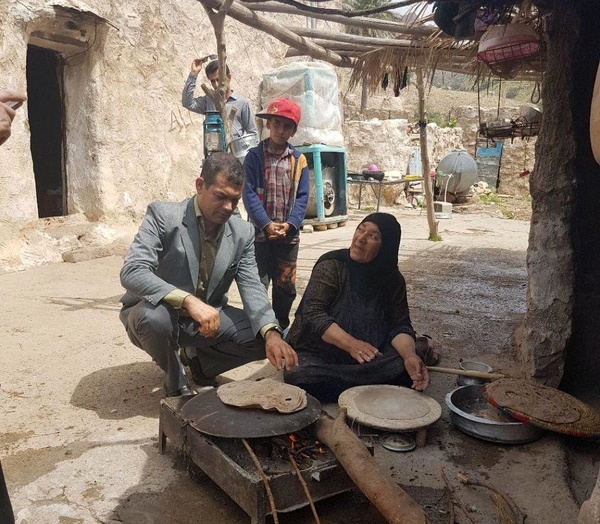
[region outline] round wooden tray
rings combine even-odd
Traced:
[[[415,431],[426,427],[434,423],[441,417],[442,409],[440,404],[432,398],[424,394],[408,388],[390,385],[370,385],[351,388],[341,394],[338,401],[340,407],[346,408],[348,417],[365,426],[388,431]]]
[[[600,438],[600,414],[593,407],[566,393],[551,387],[532,383],[524,380],[504,378],[486,385],[484,391],[488,402],[500,410],[520,421],[529,423],[539,427],[564,434],[586,438]]]

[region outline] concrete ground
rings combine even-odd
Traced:
[[[118,319],[121,257],[113,256],[74,264],[60,263],[0,276],[3,299],[0,365],[0,453],[18,524],[128,523],[247,523],[250,518],[210,481],[195,483],[189,476],[181,454],[171,445],[163,456],[157,453],[158,408],[163,394],[161,372],[144,353],[130,344]],[[452,219],[439,222],[443,242],[429,243],[426,216],[418,210],[393,208],[403,227],[400,265],[408,283],[411,313],[416,330],[440,339],[444,346],[442,366],[457,367],[460,359],[476,359],[490,364],[494,370],[517,376],[521,375],[510,342],[511,334],[525,311],[526,270],[525,261],[529,223],[483,214],[453,214]],[[455,387],[456,376],[434,373],[427,393],[443,405],[443,417],[429,429],[427,446],[405,454],[389,451],[376,444],[374,457],[426,510],[432,522],[450,522],[442,470],[468,514],[456,509],[455,523],[499,523],[489,490],[461,485],[457,476],[460,472],[475,481],[484,481],[510,496],[527,516],[527,524],[575,523],[579,506],[595,486],[597,446],[549,433],[531,444],[511,446],[494,444],[466,436],[451,425],[443,397]],[[347,227],[301,235],[298,288],[303,291],[315,260],[326,251],[347,246],[358,221],[365,213],[354,210]],[[350,493],[316,503],[323,524],[385,522],[375,509]],[[283,524],[312,522],[311,512],[306,508],[279,516]]]

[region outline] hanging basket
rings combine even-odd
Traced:
[[[480,40],[477,56],[477,60],[484,63],[491,69],[493,73],[502,78],[512,78],[517,74],[523,63],[534,57],[540,52],[541,42],[538,33],[530,26],[520,23],[514,23],[506,25],[493,25],[483,35]]]

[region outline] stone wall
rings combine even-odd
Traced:
[[[529,195],[529,175],[520,176],[523,172],[533,170],[534,162],[536,137],[529,138],[503,139],[503,150],[500,168],[500,181],[498,189],[499,193],[517,196]],[[471,155],[475,154],[476,139],[479,128],[479,112],[476,106],[463,106],[455,109],[455,116],[458,124],[464,131],[464,146]],[[519,114],[519,107],[501,107],[498,115],[497,109],[487,108],[481,108],[481,122],[490,123],[497,119],[515,120]]]
[[[347,158],[347,167],[349,172],[356,172],[360,173],[373,163],[389,177],[406,175],[409,162],[416,148],[420,146],[419,139],[419,134],[414,132],[416,128],[404,119],[394,119],[386,120],[373,119],[365,121],[355,120],[345,122],[343,134],[346,138]],[[455,149],[463,146],[462,128],[441,128],[435,124],[429,124],[427,128],[428,134],[428,148],[430,163],[433,170],[444,155]],[[392,186],[383,188],[381,203],[387,205],[393,205],[401,190],[399,186]],[[363,189],[363,195],[364,205],[373,206],[375,202],[372,192]],[[357,201],[359,189],[355,186],[350,186],[349,193],[352,202]]]
[[[117,227],[137,223],[150,200],[179,200],[191,194],[202,163],[202,117],[181,107],[181,92],[193,58],[216,52],[213,29],[202,6],[195,0],[156,2],[145,0],[110,0],[88,5],[78,0],[23,0],[19,2],[0,2],[0,64],[3,74],[1,86],[27,93],[27,45],[50,48],[61,56],[62,64],[62,94],[64,105],[64,162],[67,215]],[[11,138],[0,150],[0,271],[25,267],[61,257],[38,248],[40,235],[45,236],[40,224],[31,151],[27,103],[17,113]],[[410,115],[417,108],[404,89],[400,98],[385,95],[371,105],[375,118],[366,122],[354,120],[356,100],[361,91],[346,92],[348,70],[337,69],[346,143],[349,170],[361,170],[370,163],[377,163],[383,170],[404,173],[414,145],[418,145],[418,136],[412,133]],[[257,111],[262,75],[290,61],[284,58],[287,47],[267,35],[228,18],[226,25],[228,58],[234,90],[249,98]],[[461,130],[429,126],[429,151],[433,167],[446,153],[462,143]],[[261,14],[277,18],[278,23],[304,25],[305,17]],[[339,31],[340,25],[318,21],[318,29]],[[43,238],[60,250],[57,238]]]
[[[415,128],[405,119],[396,119],[386,120],[372,119],[365,121],[355,120],[346,122],[344,126],[344,135],[346,140],[348,172],[362,172],[369,164],[374,163],[383,171],[388,172],[393,171],[405,175],[407,171],[407,166],[415,147],[419,147],[419,134],[414,132]],[[435,166],[445,154],[458,147],[462,147],[462,128],[441,128],[435,124],[428,124],[428,148],[431,166]]]
[[[107,0],[89,7],[78,0],[57,0],[53,3],[40,0],[23,0],[19,2],[0,2],[0,67],[2,71],[2,86],[27,93],[27,51],[30,44],[51,49],[60,54],[63,64],[64,133],[67,212],[71,215],[84,215],[89,220],[117,224],[137,222],[150,201],[161,199],[178,200],[192,194],[202,160],[202,116],[188,111],[181,106],[181,92],[193,58],[216,52],[214,31],[202,6],[195,0],[159,2],[148,0]],[[13,126],[13,135],[0,152],[0,266],[4,269],[23,267],[23,249],[39,224],[35,180],[31,155],[27,103],[19,110]],[[256,109],[262,74],[283,64],[286,46],[265,34],[229,19],[226,24],[228,63],[233,75],[232,88],[251,99]],[[278,23],[295,18],[278,15]],[[301,25],[305,17],[297,17],[293,24]],[[198,84],[197,95],[203,94]],[[321,30],[327,25],[320,21]]]

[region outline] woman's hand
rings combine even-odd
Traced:
[[[345,351],[351,355],[356,361],[362,364],[369,362],[379,355],[379,350],[366,342],[353,338],[347,346],[346,345]]]
[[[418,391],[423,391],[428,387],[430,380],[428,369],[418,355],[414,354],[409,356],[404,359],[404,364],[406,371],[413,381],[412,388]]]
[[[327,343],[335,346],[351,355],[355,360],[361,364],[369,362],[380,354],[379,350],[366,342],[357,339],[352,336],[335,323],[332,323],[325,331],[322,336],[322,340]]]

